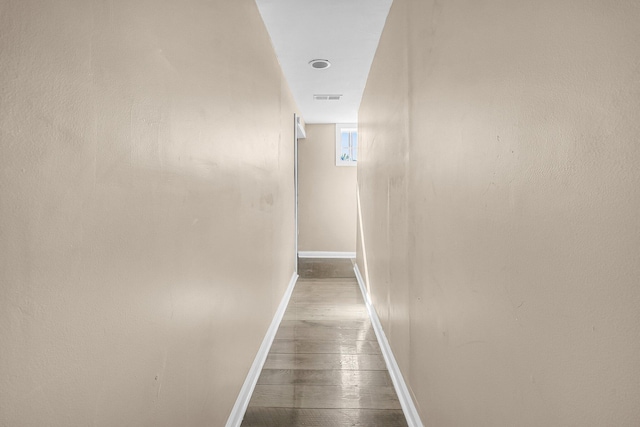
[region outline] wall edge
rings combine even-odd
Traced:
[[[265,362],[275,336],[285,312],[296,283],[299,276],[295,271],[292,276],[282,299],[262,342],[237,398],[233,408],[227,420],[226,427],[240,427],[250,400]]]
[[[408,388],[405,382],[401,371],[394,356],[374,307],[366,290],[363,278],[358,267],[357,263],[354,263],[354,270],[358,284],[363,296],[367,310],[387,367],[407,422],[409,427],[424,427],[421,420]]]

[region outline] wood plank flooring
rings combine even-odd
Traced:
[[[251,399],[242,424],[243,427],[336,426],[398,427],[407,425],[380,350],[349,260],[301,260],[299,268],[301,277],[297,283]]]

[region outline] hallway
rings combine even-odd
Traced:
[[[244,426],[335,425],[440,427],[640,427],[640,57],[640,0],[553,1],[267,0],[0,1],[0,426],[70,426],[237,427]],[[339,266],[306,259],[299,279],[297,256],[343,258]]]
[[[242,426],[246,427],[287,426],[369,426],[391,427],[407,425],[387,369],[349,260],[326,260],[300,259],[300,276],[268,356],[248,407]]]

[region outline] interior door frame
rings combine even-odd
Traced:
[[[295,258],[294,271],[298,274],[298,265],[299,261],[298,252],[299,243],[298,245],[299,235],[298,202],[298,149],[298,115],[294,112],[293,128],[294,126],[294,228],[294,249],[295,251],[294,256]]]

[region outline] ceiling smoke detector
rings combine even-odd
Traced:
[[[332,65],[331,64],[328,60],[324,59],[314,59],[308,62],[314,69],[324,69],[328,68]]]

